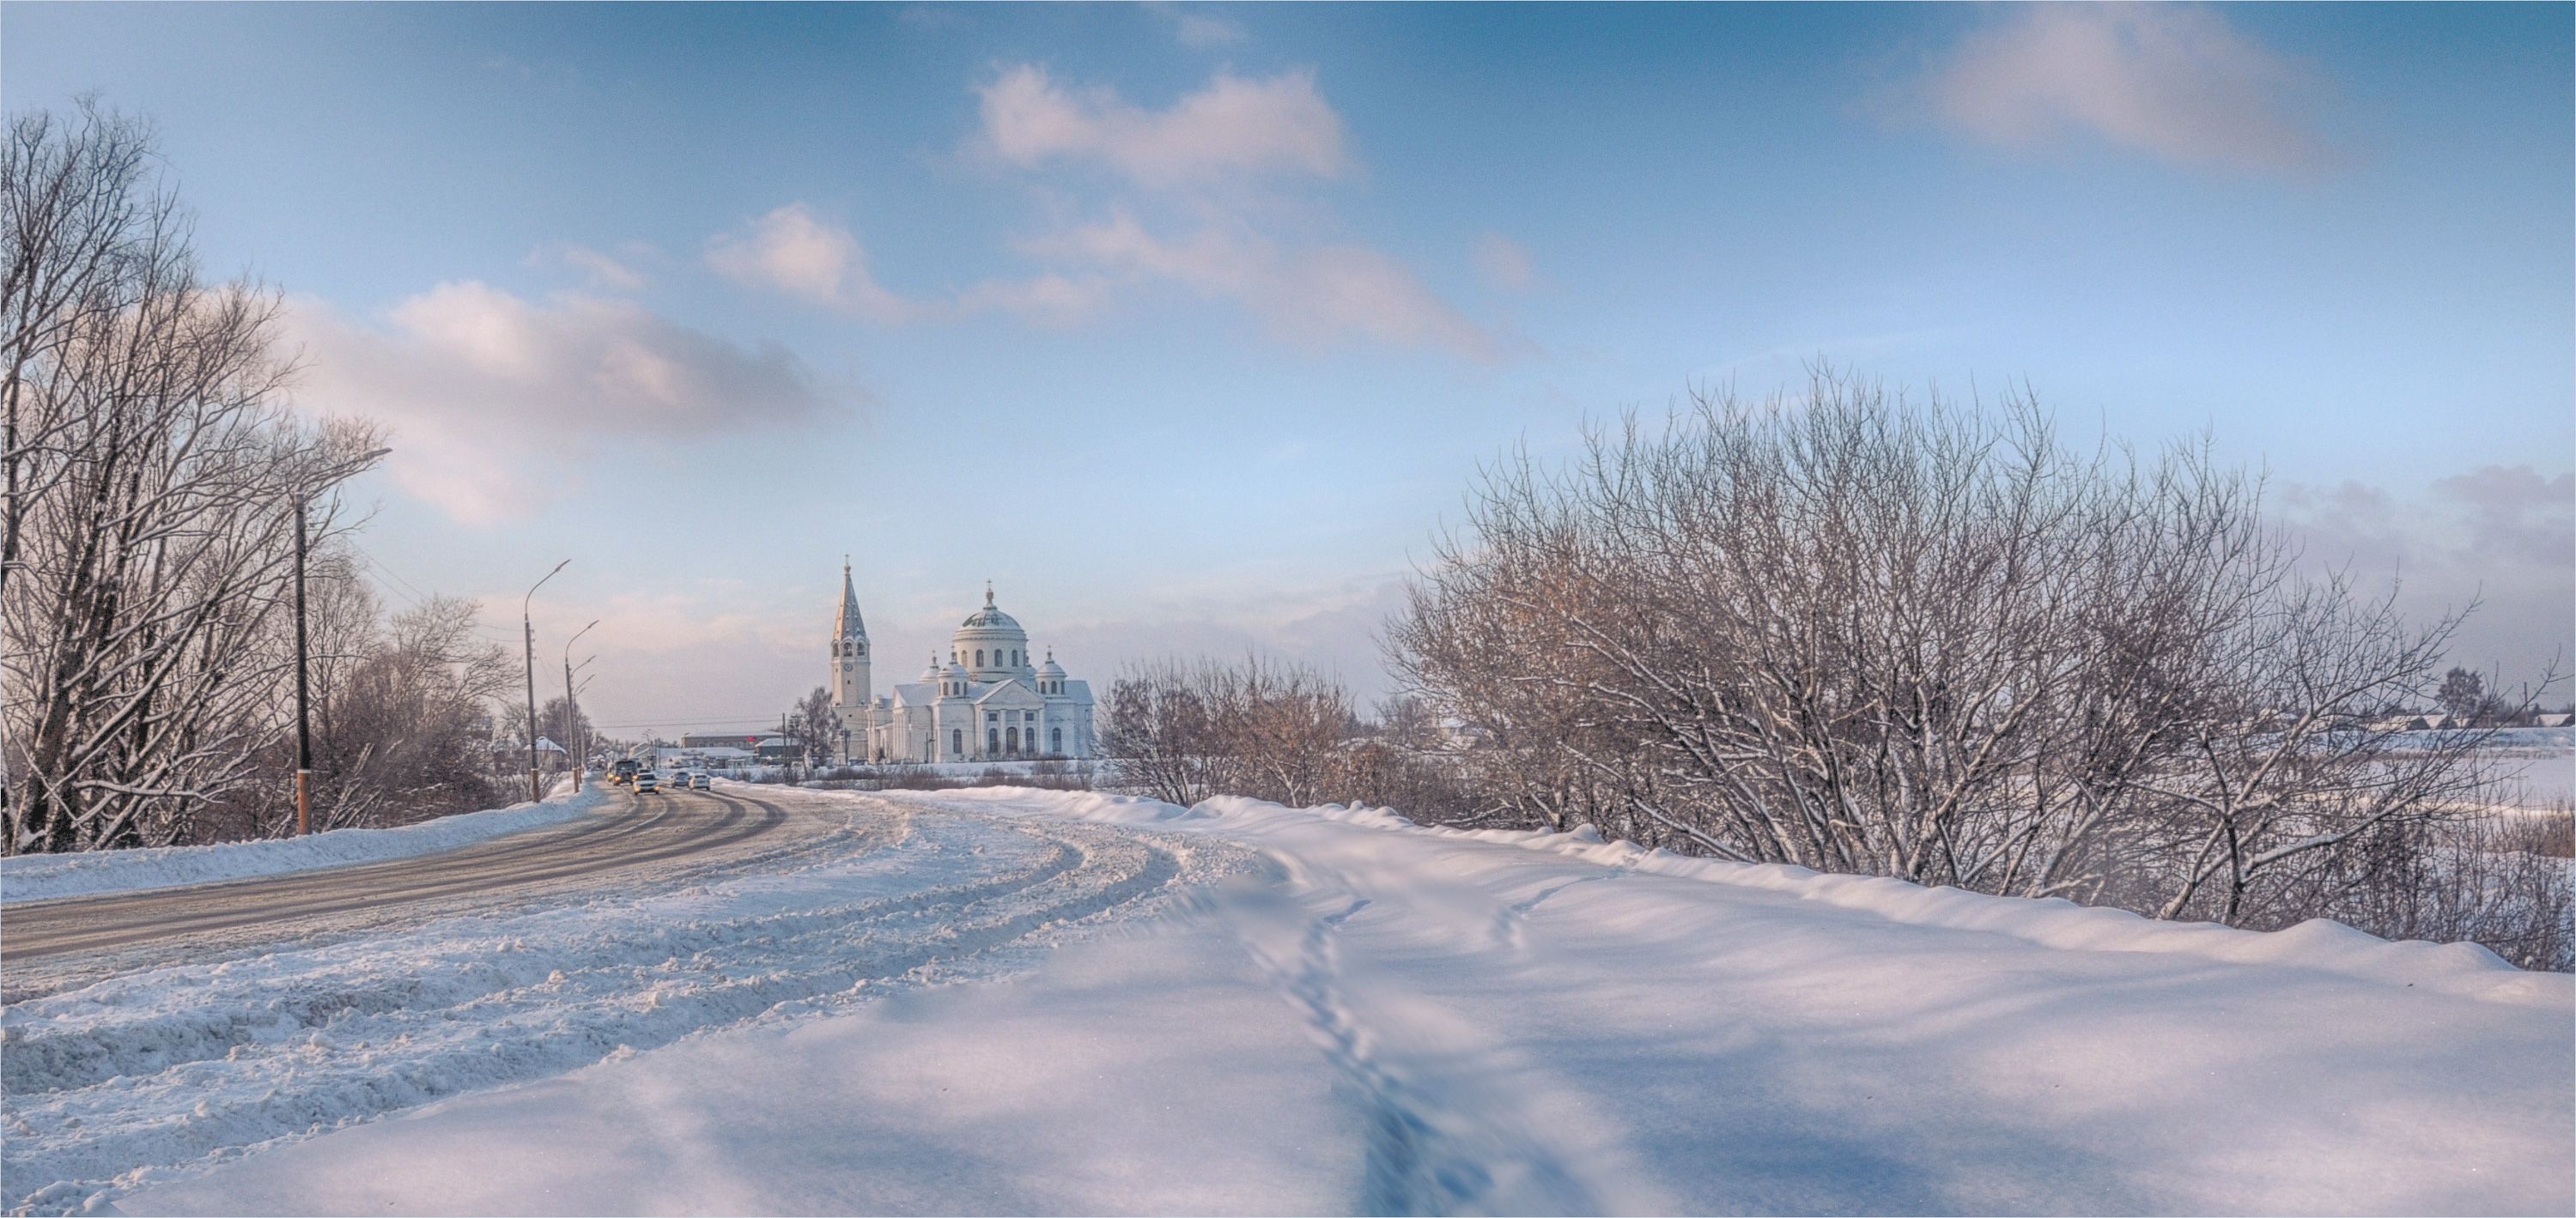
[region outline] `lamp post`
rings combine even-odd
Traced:
[[[531,802],[542,799],[536,739],[536,715],[533,697],[533,632],[531,612],[533,593],[570,563],[568,558],[559,563],[534,585],[523,599],[523,639],[526,661],[527,744]]]
[[[580,793],[586,762],[583,754],[575,748],[578,732],[579,717],[573,680],[574,670],[569,657],[574,644],[581,637],[599,624],[599,620],[595,620],[579,631],[567,641],[564,653],[564,668],[566,688],[566,732],[568,740],[563,743],[572,764],[574,793]],[[587,657],[584,662],[585,667],[590,661]]]

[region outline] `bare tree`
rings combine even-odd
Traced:
[[[1393,724],[1371,723],[1355,716],[1347,690],[1336,679],[1304,666],[1254,654],[1235,662],[1167,659],[1131,665],[1112,684],[1104,749],[1124,784],[1184,806],[1218,794],[1239,794],[1300,806],[1330,801],[1399,804],[1412,814],[1449,819],[1463,819],[1466,801],[1460,797],[1454,760],[1439,747],[1437,725],[1419,705],[1396,704]]]
[[[326,543],[350,524],[331,489],[375,460],[379,436],[359,423],[297,424],[278,404],[289,367],[270,352],[277,300],[243,283],[210,288],[200,280],[176,207],[143,179],[150,139],[141,125],[86,108],[77,123],[34,115],[12,120],[1,175],[10,263],[0,279],[7,330],[5,503],[0,503],[0,755],[6,755],[8,852],[161,844],[180,838],[188,820],[246,778],[260,749],[282,729],[279,690],[287,672],[283,617],[298,504]]]
[[[2118,447],[2071,450],[2027,396],[1992,411],[1902,401],[1873,385],[1820,372],[1798,400],[1704,395],[1658,430],[1632,418],[1592,433],[1584,458],[1560,470],[1521,457],[1485,471],[1465,531],[1445,539],[1388,640],[1399,671],[1474,738],[1477,779],[1520,820],[1561,828],[1576,817],[1648,841],[1746,861],[1776,861],[2006,893],[2115,901],[2161,915],[2263,924],[2324,906],[2367,879],[2351,862],[2458,814],[2487,782],[2472,735],[2400,757],[2370,712],[2426,693],[2456,618],[2411,627],[2339,579],[2299,579],[2288,540],[2262,523],[2260,483],[2213,463],[2205,440],[2142,459]]]
[[[827,764],[837,756],[841,728],[830,691],[826,687],[818,686],[796,704],[788,719],[787,734],[797,745],[806,765],[812,767]]]
[[[1208,706],[1209,688],[1217,683],[1206,660],[1194,664],[1169,659],[1131,664],[1112,682],[1101,748],[1127,782],[1166,802],[1188,807],[1216,793],[1223,774],[1214,708]]]

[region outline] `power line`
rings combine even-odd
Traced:
[[[416,608],[426,608],[431,597],[362,548],[351,546],[349,551],[369,568],[394,585],[386,590],[405,600]],[[498,627],[485,624],[478,620],[468,623],[468,628],[496,639],[518,641],[517,634]]]

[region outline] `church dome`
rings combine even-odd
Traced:
[[[993,605],[988,591],[988,600],[985,606],[970,614],[962,624],[962,629],[995,630],[1024,633],[1016,620]]]
[[[955,634],[960,641],[978,639],[1010,639],[1025,643],[1026,633],[1016,619],[996,606],[992,586],[988,583],[984,605],[970,614]]]
[[[952,637],[951,662],[966,665],[975,681],[993,681],[1031,678],[1033,671],[1027,661],[1027,634],[1017,621],[996,606],[988,583],[985,605],[967,617]]]
[[[923,682],[935,682],[939,680],[941,675],[941,668],[934,654],[930,659],[919,679]]]
[[[1036,672],[1039,677],[1050,679],[1061,679],[1066,677],[1067,673],[1055,660],[1050,651],[1045,662]]]

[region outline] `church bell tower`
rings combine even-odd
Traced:
[[[831,696],[843,735],[842,753],[845,760],[862,760],[868,756],[873,706],[869,645],[852,578],[850,565],[845,555],[844,584],[836,616],[832,644]]]

